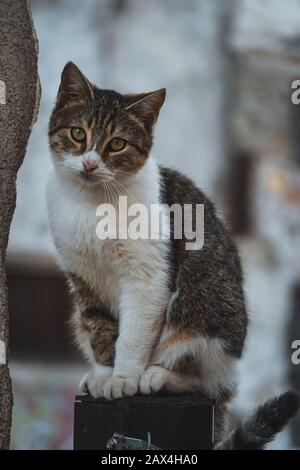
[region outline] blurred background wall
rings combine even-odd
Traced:
[[[299,108],[291,103],[292,81],[300,78],[300,0],[256,0],[154,0],[150,2],[139,0],[32,0],[33,17],[40,45],[39,67],[43,93],[38,121],[33,130],[27,155],[18,177],[17,207],[12,227],[7,261],[11,318],[11,351],[15,398],[13,436],[13,448],[72,448],[72,404],[78,382],[86,368],[72,345],[67,323],[70,307],[63,279],[57,268],[46,212],[45,187],[51,164],[47,141],[47,125],[65,63],[72,59],[97,86],[128,92],[150,91],[164,86],[169,91],[157,127],[154,153],[159,162],[182,171],[195,180],[218,205],[220,216],[227,221],[239,246],[245,270],[245,284],[251,321],[246,350],[240,369],[240,391],[232,409],[240,417],[252,407],[279,392],[291,387],[300,389],[300,367],[291,363],[291,343],[300,337],[300,181]],[[300,419],[274,441],[272,448],[300,447]]]

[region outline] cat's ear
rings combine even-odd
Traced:
[[[61,78],[61,82],[59,88],[57,99],[57,105],[62,106],[70,101],[79,100],[84,100],[89,101],[93,100],[94,94],[94,87],[82,73],[76,65],[72,62],[68,62],[65,66],[62,73]]]
[[[162,106],[165,100],[166,93],[166,89],[164,88],[153,92],[147,93],[130,95],[126,95],[125,99],[126,101],[126,105],[125,110],[129,112],[133,112],[146,126],[146,127],[150,126],[150,128],[155,124],[157,120]]]

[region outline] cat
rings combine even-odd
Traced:
[[[96,398],[116,399],[120,397],[161,392],[182,393],[203,393],[215,401],[215,442],[220,442],[226,430],[228,406],[236,391],[236,367],[241,357],[246,336],[248,322],[243,289],[243,275],[238,252],[225,227],[217,216],[213,203],[186,177],[177,171],[159,166],[150,153],[153,141],[153,133],[166,93],[165,88],[150,93],[124,94],[98,88],[85,77],[75,64],[69,62],[63,70],[56,103],[49,123],[49,141],[54,167],[48,183],[48,204],[50,224],[60,263],[65,274],[74,301],[73,328],[78,345],[91,364],[91,369],[82,380],[80,389]],[[139,202],[148,207],[154,204],[204,205],[204,243],[201,249],[187,250],[185,236],[178,240],[174,235],[174,219],[170,219],[167,229],[171,232],[171,238],[142,240],[118,239],[101,240],[96,236],[97,206],[110,202],[116,207],[120,195],[128,197],[129,203]],[[191,154],[183,158],[194,158]]]

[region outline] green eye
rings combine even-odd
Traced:
[[[114,152],[117,152],[123,150],[126,145],[126,140],[121,138],[114,138],[110,141],[109,145],[109,149]]]
[[[86,138],[86,132],[81,128],[74,127],[72,128],[71,129],[71,135],[73,139],[77,142],[83,142]]]

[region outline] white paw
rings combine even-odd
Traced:
[[[130,377],[112,376],[105,382],[104,387],[104,397],[109,400],[111,400],[135,395],[138,391],[139,381],[139,377],[134,377],[136,376]]]
[[[91,370],[84,375],[79,384],[79,390],[83,393],[88,393],[88,383],[90,376],[92,372]]]
[[[163,387],[167,381],[168,371],[162,367],[158,366],[150,366],[143,374],[140,380],[139,388],[141,393],[147,395],[159,392]]]
[[[99,398],[104,396],[104,385],[105,383],[111,375],[113,370],[111,367],[97,366],[92,369],[85,375],[81,381],[79,386],[80,390],[84,393],[88,393],[95,398]]]

